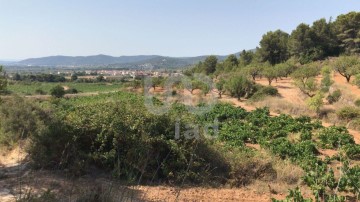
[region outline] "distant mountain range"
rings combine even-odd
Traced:
[[[186,57],[170,57],[155,55],[124,56],[116,57],[105,55],[96,55],[92,56],[53,56],[37,58],[32,58],[10,63],[2,63],[6,65],[17,66],[36,66],[59,67],[72,67],[89,66],[93,67],[96,66],[100,67],[123,68],[165,68],[175,68],[184,67],[198,63],[199,61],[203,61],[208,56]],[[223,60],[228,56],[217,56],[219,60]],[[235,53],[238,55],[240,53]]]

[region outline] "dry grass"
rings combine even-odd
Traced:
[[[304,171],[300,167],[295,165],[288,161],[284,161],[275,157],[273,157],[269,154],[262,154],[259,158],[265,159],[270,162],[273,168],[276,172],[276,177],[272,180],[267,181],[263,180],[257,180],[252,183],[249,187],[256,190],[258,194],[278,194],[282,195],[287,193],[289,189],[293,189],[301,186],[301,178],[304,174]],[[312,194],[305,186],[301,189],[310,195]]]
[[[252,103],[257,107],[268,107],[273,111],[279,114],[281,113],[286,114],[290,114],[293,116],[301,116],[305,115],[306,116],[315,117],[316,115],[314,112],[309,109],[304,105],[302,105],[291,103],[279,97],[268,97],[263,100],[258,102]]]

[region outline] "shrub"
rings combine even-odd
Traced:
[[[251,96],[251,100],[256,101],[262,100],[263,99],[267,96],[278,96],[279,94],[277,88],[276,88],[272,86],[258,86],[258,90]]]
[[[106,170],[111,170],[114,176],[131,181],[137,180],[140,175],[144,180],[161,179],[177,182],[184,180],[195,183],[206,181],[221,182],[226,179],[229,172],[229,166],[220,154],[200,139],[195,144],[193,139],[188,140],[181,134],[178,140],[174,142],[175,126],[180,113],[187,117],[181,120],[179,131],[184,132],[189,130],[184,122],[194,123],[194,119],[184,113],[183,108],[172,108],[168,114],[162,115],[155,115],[146,110],[143,98],[129,93],[117,93],[112,95],[100,95],[89,98],[80,98],[69,100],[60,100],[57,105],[56,112],[47,125],[47,128],[40,133],[33,135],[30,151],[31,158],[37,167],[54,168],[67,168],[74,174],[82,174],[90,164]],[[108,101],[110,96],[116,101]]]
[[[306,102],[307,106],[312,110],[314,111],[319,115],[320,113],[320,109],[323,105],[323,94],[321,92],[317,92],[314,96],[307,99]]]
[[[35,92],[35,94],[42,95],[46,95],[47,93],[41,89],[36,89]]]
[[[26,138],[34,134],[41,132],[45,126],[44,120],[46,116],[45,112],[35,105],[19,97],[15,96],[15,97],[8,98],[3,100],[0,107],[0,143],[9,145],[14,142],[16,142],[22,138]]]
[[[332,104],[340,100],[340,99],[342,95],[341,91],[339,90],[335,90],[333,93],[328,95],[327,100],[329,103],[330,104]]]
[[[344,148],[345,153],[348,158],[355,160],[360,160],[360,145],[346,145]]]
[[[360,110],[358,108],[349,106],[347,106],[342,108],[336,112],[337,115],[340,119],[349,121],[353,119],[359,118],[360,116]]]
[[[326,128],[325,128],[320,131],[319,135],[320,143],[321,147],[329,149],[335,149],[342,146],[347,145],[351,145],[355,144],[355,142],[353,136],[349,134],[347,129],[344,127],[339,127],[334,126]]]
[[[226,89],[230,92],[231,96],[235,97],[239,99],[242,97],[243,97],[247,98],[252,96],[255,92],[256,90],[255,83],[252,81],[248,80],[245,76],[241,75],[236,75],[231,78],[230,78],[226,84]]]
[[[68,94],[77,94],[78,92],[78,90],[74,88],[70,88],[66,90],[65,93]]]
[[[277,88],[270,86],[266,86],[262,88],[261,87],[260,91],[265,94],[268,95],[272,96],[276,96],[279,95]]]
[[[353,103],[358,107],[360,107],[360,99],[358,99]]]
[[[54,87],[50,90],[50,93],[53,97],[60,98],[64,96],[65,95],[65,91],[63,87],[59,85],[58,85]]]

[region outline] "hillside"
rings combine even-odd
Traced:
[[[95,55],[93,56],[53,56],[37,58],[32,58],[23,60],[13,64],[13,65],[26,66],[91,66],[105,66],[110,67],[133,68],[177,68],[192,65],[199,62],[204,60],[208,56],[186,57],[172,57],[153,55],[126,56],[115,57],[106,55]],[[228,56],[217,56],[220,61],[224,59]]]

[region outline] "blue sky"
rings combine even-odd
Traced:
[[[106,0],[99,1],[91,0],[0,0],[0,59],[21,59],[54,55],[85,55],[106,54],[115,56],[126,55],[155,54],[170,56],[192,56],[210,54],[229,54],[245,49],[251,49],[257,47],[262,35],[268,31],[279,29],[289,32],[302,22],[309,23],[324,17],[328,19],[352,11],[360,11],[360,1],[356,0],[218,0]]]

